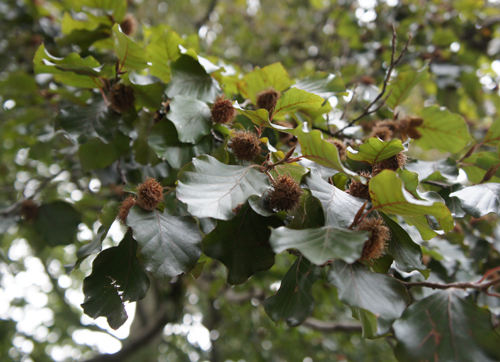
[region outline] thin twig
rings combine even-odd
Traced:
[[[365,116],[374,113],[384,105],[388,97],[382,99],[387,89],[388,84],[391,76],[394,69],[400,62],[407,51],[410,43],[412,39],[412,34],[409,34],[409,39],[398,58],[396,60],[395,58],[397,39],[397,35],[395,27],[393,26],[392,51],[391,56],[391,60],[390,65],[386,74],[381,91],[377,96],[364,110],[361,115],[354,119],[347,125],[333,134],[335,136],[341,133],[346,129],[351,127],[358,121]],[[381,99],[383,100],[380,105],[374,109],[370,109]]]

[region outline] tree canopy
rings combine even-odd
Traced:
[[[0,151],[0,358],[16,361],[304,361],[500,361],[500,91],[500,2],[492,0],[423,1],[413,0],[208,1],[104,0],[5,0],[0,6]]]

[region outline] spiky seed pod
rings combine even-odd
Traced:
[[[365,85],[374,85],[376,82],[374,78],[370,76],[366,75],[364,75],[358,80]]]
[[[387,127],[393,132],[395,132],[399,130],[399,124],[397,121],[391,120],[382,120],[375,123],[375,126],[380,127]]]
[[[260,141],[256,134],[248,131],[237,131],[231,138],[231,142],[228,147],[232,149],[236,157],[241,160],[247,161],[251,161],[261,153]]]
[[[329,141],[328,142],[336,146],[339,156],[341,160],[346,160],[347,157],[346,146],[342,140],[336,139],[331,138],[327,140]]]
[[[212,119],[215,123],[219,123],[224,124],[231,122],[236,116],[237,112],[233,106],[232,101],[222,96],[217,98],[217,99],[211,110]]]
[[[371,133],[369,136],[370,138],[373,137],[377,137],[384,141],[387,141],[393,138],[393,132],[389,127],[385,126],[374,126]]]
[[[118,215],[118,219],[121,223],[125,225],[127,217],[131,208],[135,205],[137,201],[135,197],[131,195],[124,199],[123,200],[120,206]]]
[[[420,131],[415,127],[417,127],[421,126],[423,122],[423,118],[417,117],[411,116],[410,118],[404,119],[399,122],[399,126],[402,134],[413,139],[417,139],[421,138],[421,134]]]
[[[403,167],[407,162],[407,157],[405,153],[401,152],[375,165],[374,170],[378,173],[385,169],[387,169],[395,171],[398,169]]]
[[[136,31],[137,27],[137,21],[133,15],[131,14],[127,14],[122,22],[121,24],[120,22],[120,27],[123,33],[128,36],[132,36]]]
[[[364,177],[368,180],[367,181],[366,185],[358,181],[354,180],[353,179],[349,185],[349,186],[348,190],[350,195],[361,198],[369,200],[371,199],[369,191],[369,184],[370,174],[364,171],[360,173],[360,176]]]
[[[25,221],[30,222],[36,219],[39,214],[39,209],[38,205],[31,200],[27,199],[21,203],[20,211],[20,215],[22,216]]]
[[[135,99],[133,88],[129,86],[127,86],[122,83],[118,83],[114,85],[109,94],[109,100],[113,109],[119,113],[123,113],[129,110],[134,107]]]
[[[267,203],[268,207],[272,210],[283,211],[291,211],[295,209],[299,206],[301,196],[303,192],[298,182],[294,180],[291,176],[287,174],[283,174],[276,179],[272,190],[269,194],[267,199]]]
[[[270,114],[274,109],[276,105],[277,101],[280,97],[281,96],[280,92],[277,91],[272,88],[269,89],[258,94],[257,95],[257,106],[260,110],[262,108],[267,110]]]
[[[148,177],[144,183],[140,184],[137,188],[137,193],[138,197],[137,204],[143,209],[147,211],[154,210],[158,205],[164,199],[163,194],[163,188],[161,184],[154,178]]]
[[[390,237],[390,233],[388,228],[384,224],[382,218],[370,218],[362,221],[357,230],[364,231],[369,231],[371,234],[370,238],[365,242],[362,251],[361,261],[369,261],[375,259],[377,259],[382,256],[386,248],[386,244]]]

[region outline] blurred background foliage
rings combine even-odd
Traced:
[[[73,51],[81,51],[82,56],[91,55],[102,62],[104,56],[93,48],[79,49],[61,40],[63,16],[78,0],[5,0],[0,3],[0,289],[0,359],[27,362],[86,360],[103,361],[304,361],[394,361],[390,341],[362,339],[360,332],[339,330],[331,332],[332,326],[311,325],[289,328],[284,324],[275,325],[265,313],[260,301],[273,293],[293,259],[278,254],[276,264],[265,276],[257,274],[246,284],[232,288],[224,284],[225,270],[219,263],[210,260],[205,267],[204,277],[197,280],[185,275],[167,288],[154,283],[146,299],[127,307],[131,321],[118,331],[111,331],[103,320],[95,322],[82,314],[82,280],[90,271],[92,258],[88,258],[68,277],[63,266],[76,262],[76,251],[95,237],[99,225],[95,218],[109,200],[120,201],[125,193],[110,170],[84,172],[75,157],[76,149],[62,134],[54,134],[53,120],[62,104],[84,104],[92,95],[91,91],[56,85],[43,75],[33,76],[33,57],[41,42],[54,56],[64,56]],[[491,0],[290,0],[182,1],[130,0],[128,9],[143,26],[144,31],[133,36],[143,43],[158,24],[166,24],[211,59],[220,58],[247,72],[256,67],[281,61],[292,77],[305,77],[317,71],[340,72],[348,89],[357,93],[351,109],[360,109],[377,95],[391,57],[392,24],[396,25],[401,49],[411,32],[413,37],[409,50],[397,72],[429,66],[430,76],[412,93],[401,114],[417,114],[419,105],[440,104],[465,117],[475,138],[480,140],[500,110],[500,2]],[[45,203],[63,199],[69,202],[81,213],[76,243],[64,246],[43,238],[43,226],[23,227],[30,220],[19,220],[18,214],[10,212],[22,196],[38,198],[42,192]],[[451,264],[464,266],[484,260],[488,242],[479,240],[471,249],[462,240],[445,244],[447,257],[433,262],[432,269],[445,275]],[[349,323],[353,321],[347,307],[337,300],[334,289],[326,285],[313,289],[317,304],[313,316],[330,322]],[[138,183],[147,175],[167,177],[172,170],[138,164],[126,171],[130,181]],[[499,251],[497,215],[474,221],[474,225]],[[115,223],[103,246],[115,245],[123,238],[124,229]],[[414,155],[430,161],[447,155],[434,151],[424,152],[416,148]],[[166,324],[163,334],[149,329],[151,321],[162,317]],[[347,101],[339,96],[337,107],[329,115],[338,117]],[[393,115],[383,110],[366,121]],[[116,353],[122,347],[125,354],[108,357],[99,353]]]

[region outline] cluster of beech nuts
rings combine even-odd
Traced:
[[[163,191],[163,187],[156,179],[149,177],[143,183],[138,185],[137,190],[137,197],[131,195],[124,199],[121,204],[118,215],[118,218],[124,225],[130,210],[135,205],[137,205],[145,211],[152,211],[164,200]]]

